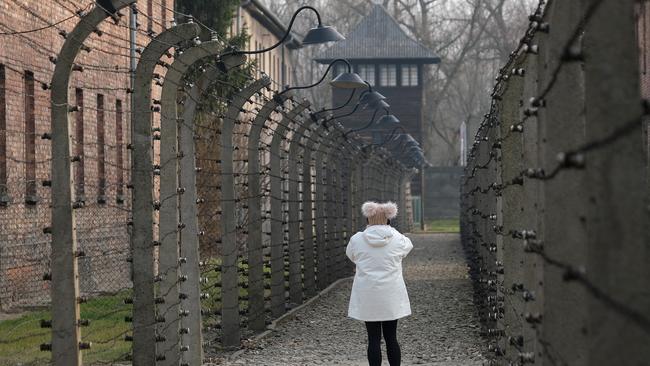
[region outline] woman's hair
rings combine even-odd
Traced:
[[[367,218],[382,214],[389,220],[395,218],[397,215],[398,210],[397,205],[393,202],[378,203],[373,201],[368,201],[363,204],[361,208],[363,215]]]

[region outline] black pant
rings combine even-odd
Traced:
[[[381,346],[382,328],[383,330],[383,334],[387,349],[387,355],[390,366],[400,366],[401,360],[401,353],[397,338],[397,320],[390,321],[365,322],[368,334],[368,342],[367,355],[369,363],[369,366],[381,366],[382,361]]]

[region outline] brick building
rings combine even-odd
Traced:
[[[95,1],[61,1],[12,0],[0,2],[0,147],[0,310],[8,310],[16,306],[39,305],[49,300],[48,281],[43,281],[44,274],[49,272],[50,236],[43,231],[50,223],[51,193],[47,183],[50,179],[51,146],[48,137],[50,130],[50,92],[47,88],[52,76],[55,58],[67,35],[80,19],[78,15],[91,9]],[[80,160],[74,163],[74,199],[85,204],[77,211],[76,230],[79,247],[86,255],[79,260],[81,291],[86,295],[117,290],[128,285],[129,280],[126,260],[129,248],[127,226],[130,198],[126,186],[130,159],[126,147],[130,137],[129,51],[128,9],[118,25],[106,20],[100,27],[102,35],[95,33],[84,44],[89,47],[74,61],[83,67],[83,72],[73,72],[69,92],[70,107],[78,107],[70,114],[73,155]],[[173,0],[140,0],[138,4],[140,24],[137,41],[143,47],[150,37],[146,33],[160,32],[172,19]]]
[[[287,26],[273,13],[258,0],[243,0],[236,14],[230,29],[230,34],[237,34],[245,30],[251,36],[246,48],[249,51],[267,48],[275,44],[283,37],[287,30]],[[295,63],[292,52],[302,46],[292,33],[285,43],[272,51],[252,56],[260,69],[281,85],[291,84],[292,67]]]
[[[17,307],[41,305],[49,301],[49,282],[42,279],[50,270],[50,236],[43,231],[51,222],[50,162],[51,158],[50,131],[50,92],[47,88],[52,76],[57,55],[67,35],[79,21],[79,15],[94,7],[94,1],[55,0],[47,3],[31,0],[0,2],[0,133],[0,311],[8,311]],[[127,260],[129,256],[129,238],[128,225],[131,199],[127,185],[129,181],[130,157],[127,147],[130,140],[130,57],[129,10],[122,10],[123,16],[117,25],[107,20],[100,25],[101,37],[98,31],[86,41],[87,51],[82,51],[75,62],[84,68],[84,72],[73,72],[69,90],[72,155],[79,158],[73,163],[74,199],[84,205],[76,211],[76,232],[79,249],[86,255],[79,259],[81,293],[87,296],[100,293],[115,292],[131,286]],[[248,49],[259,49],[277,43],[287,28],[258,1],[242,1],[232,25],[231,33],[246,28],[251,37]],[[158,33],[171,24],[174,17],[174,0],[138,0],[138,16],[137,47],[142,48]],[[272,52],[257,57],[259,68],[278,82],[289,83],[290,51],[301,46],[294,38]],[[159,99],[160,88],[153,88],[153,99]],[[157,144],[154,146],[154,162],[159,163]],[[163,76],[166,70],[159,65],[155,72]],[[154,126],[159,124],[154,113]]]

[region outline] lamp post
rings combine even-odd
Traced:
[[[285,42],[291,33],[291,30],[298,14],[305,10],[310,10],[316,14],[318,23],[317,27],[311,28],[303,39],[302,44],[309,45],[340,41],[346,39],[336,29],[330,26],[324,26],[319,13],[314,7],[308,6],[302,6],[294,12],[286,32],[280,40],[275,44],[265,49],[246,51],[232,49],[220,55],[217,64],[220,70],[225,72],[227,70],[225,66],[224,61],[227,57],[235,55],[248,55],[265,53],[278,47]]]

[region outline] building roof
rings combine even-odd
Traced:
[[[275,36],[280,39],[284,36],[287,31],[287,26],[271,11],[258,0],[242,0],[241,6],[250,13],[252,17],[262,24],[266,28]],[[302,43],[297,39],[293,33],[291,33],[285,42],[285,46],[291,49],[302,48]]]
[[[362,59],[376,59],[389,60],[396,59],[403,60],[407,59],[425,63],[440,63],[440,58],[434,55],[432,51],[407,35],[397,22],[380,4],[375,4],[370,12],[344,40],[336,43],[316,58],[316,62],[328,63],[337,58],[344,58],[349,60]]]

